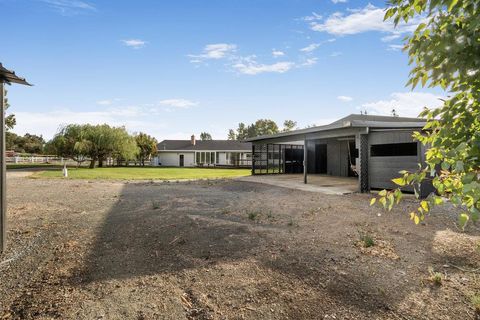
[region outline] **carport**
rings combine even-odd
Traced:
[[[412,139],[413,132],[421,130],[425,124],[425,119],[351,114],[346,117],[327,125],[257,137],[249,139],[252,144],[252,175],[289,174],[303,174],[302,180],[305,185],[313,182],[317,185],[328,185],[327,177],[347,178],[350,183],[354,181],[357,186],[356,191],[363,192],[368,192],[372,189],[394,188],[391,179],[398,177],[400,170],[416,170],[419,163],[424,163],[424,147]],[[425,196],[432,190],[426,185],[421,188],[421,195]]]

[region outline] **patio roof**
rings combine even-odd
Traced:
[[[11,71],[3,67],[3,66],[0,62],[0,81],[8,83],[16,83],[31,86],[33,86],[29,83],[23,78],[17,76],[14,71]]]
[[[250,142],[267,139],[285,137],[299,135],[331,130],[350,128],[422,128],[426,123],[425,119],[418,118],[398,117],[388,116],[366,115],[351,114],[332,123],[326,125],[297,130],[269,135],[265,135],[247,139],[245,140]]]

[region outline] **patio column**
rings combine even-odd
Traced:
[[[368,134],[361,134],[358,136],[359,146],[359,189],[361,193],[366,193],[370,192],[370,186],[368,176],[369,178],[368,167],[368,157],[369,153]]]
[[[304,180],[304,184],[307,184],[308,181],[307,176],[307,164],[308,154],[307,141],[305,138],[304,143],[304,155],[303,166]]]
[[[4,105],[5,98],[4,83],[0,78],[0,123],[1,127],[0,132],[0,151],[1,155],[0,172],[0,253],[4,251],[6,244],[6,162],[5,155],[6,157],[5,149],[5,110]]]

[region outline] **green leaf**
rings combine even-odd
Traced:
[[[469,219],[469,218],[468,214],[464,213],[460,214],[460,215],[458,219],[459,224],[462,229],[464,229]]]
[[[453,8],[458,2],[458,0],[451,0],[450,5],[448,7],[448,12],[452,12],[451,11]]]
[[[398,185],[401,186],[405,186],[406,184],[405,180],[403,179],[405,178],[394,178],[396,179],[392,179],[392,183],[393,182]]]
[[[373,206],[376,202],[377,199],[376,198],[372,198],[370,202],[370,206]]]

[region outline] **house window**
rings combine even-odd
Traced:
[[[383,144],[371,145],[370,154],[371,157],[408,156],[417,156],[417,145],[416,141],[411,143],[405,143]]]
[[[200,152],[196,152],[196,162],[197,164],[201,163],[201,159],[200,156],[201,156]]]
[[[216,164],[219,164],[220,163],[219,158],[219,152],[216,152]]]

